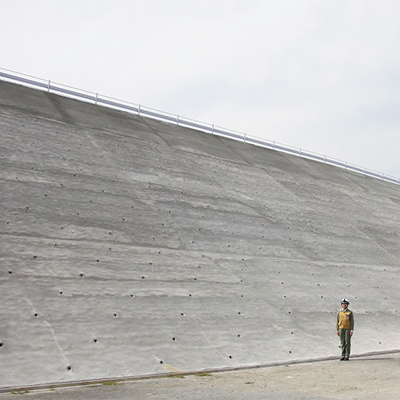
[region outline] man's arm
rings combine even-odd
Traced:
[[[337,314],[336,329],[337,334],[339,337],[339,330],[338,326],[339,322],[339,311]]]
[[[353,312],[351,312],[350,317],[351,329],[350,327],[351,331],[351,335],[353,334],[354,326],[354,317]]]

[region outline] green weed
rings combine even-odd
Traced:
[[[173,375],[169,377],[172,378],[178,378],[182,379],[186,377],[182,375]]]
[[[199,377],[204,377],[211,376],[211,374],[206,372],[202,372],[195,375]]]

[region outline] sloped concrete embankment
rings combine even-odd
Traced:
[[[349,297],[356,319],[353,353],[400,348],[400,295],[398,290],[400,249],[400,187],[307,160],[14,85],[0,81],[1,186],[0,349],[0,383],[1,387],[257,364],[335,355],[339,352],[334,323],[341,296]]]

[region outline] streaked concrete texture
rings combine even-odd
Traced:
[[[331,166],[65,98],[0,81],[1,262],[0,267],[0,387],[151,374],[271,363],[340,354],[334,325],[341,297],[348,297],[356,319],[352,353],[400,349],[400,267],[400,186],[359,175]]]

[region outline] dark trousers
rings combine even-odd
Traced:
[[[342,353],[342,357],[348,357],[350,356],[351,342],[351,338],[350,334],[351,330],[349,329],[339,329],[339,336],[341,345]]]

